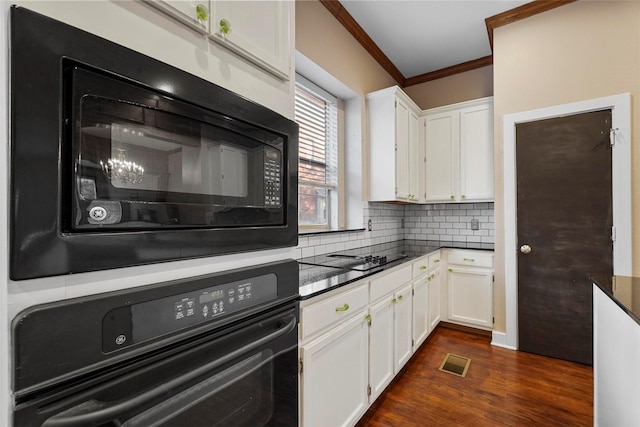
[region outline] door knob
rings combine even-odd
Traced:
[[[524,254],[528,254],[531,253],[532,249],[529,245],[525,244],[520,247],[520,252]]]

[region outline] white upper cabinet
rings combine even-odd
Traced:
[[[245,59],[276,76],[284,80],[290,80],[292,72],[291,68],[293,47],[292,39],[294,11],[294,1],[223,1],[205,0],[199,1],[183,0],[144,0],[183,23],[203,33],[208,33],[211,39]]]
[[[419,129],[419,121],[420,109],[398,86],[367,94],[369,130],[370,172],[370,201],[395,201],[418,202],[422,193],[421,176],[423,167],[421,141]]]
[[[426,131],[426,151],[425,198],[427,202],[472,202],[493,200],[493,98],[484,98],[479,100],[467,102],[425,111],[424,116]]]
[[[211,1],[211,16],[210,33],[212,38],[219,43],[279,77],[286,80],[290,79],[292,47],[290,30],[293,17],[294,2],[290,1]]]
[[[493,112],[492,103],[488,102],[483,103],[460,110],[460,198],[468,200],[478,201],[485,200],[493,200]]]
[[[425,188],[426,194],[424,199],[428,202],[435,201],[439,202],[455,199],[456,188],[457,184],[456,177],[456,159],[458,155],[457,133],[459,116],[456,112],[447,111],[424,116],[425,123],[426,143],[425,147],[426,153]]]

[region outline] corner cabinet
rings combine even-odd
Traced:
[[[182,0],[144,0],[144,1],[198,32],[208,34],[212,40],[279,78],[290,81],[292,73],[293,32],[294,2],[290,1],[224,1],[204,0],[200,1]]]
[[[485,251],[450,249],[447,258],[448,265],[447,272],[447,320],[455,323],[489,330],[493,328],[493,253]]]
[[[421,202],[422,180],[424,165],[424,149],[420,139],[419,124],[420,109],[397,85],[367,95],[369,137],[370,169],[370,182],[369,201],[390,201]]]
[[[425,143],[426,168],[425,175],[425,202],[473,202],[493,200],[493,99],[491,97],[424,111]]]

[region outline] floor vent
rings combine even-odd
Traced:
[[[462,377],[465,377],[469,367],[471,360],[467,358],[459,356],[449,353],[447,354],[439,369],[439,370],[455,375]]]

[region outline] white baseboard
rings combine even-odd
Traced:
[[[492,338],[491,345],[508,349],[512,350],[516,350],[518,349],[512,346],[508,345],[507,344],[507,337],[506,333],[493,331],[492,334]]]

